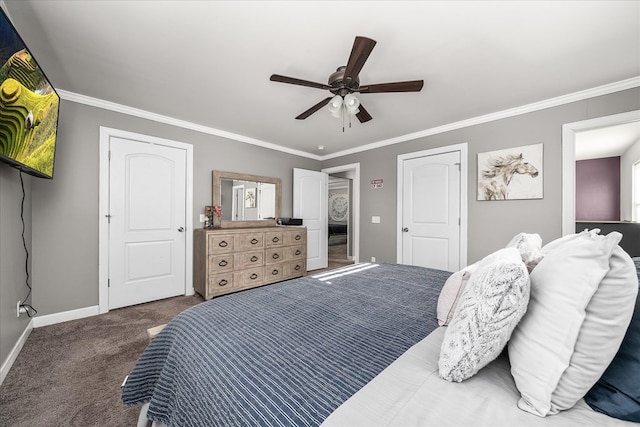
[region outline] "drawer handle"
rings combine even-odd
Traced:
[[[301,250],[297,249],[295,253],[295,255],[300,255],[302,253]]]
[[[225,260],[223,260],[219,262],[219,266],[223,267],[228,265],[228,262]]]
[[[256,238],[253,238],[250,243],[255,245],[256,244],[259,242]]]
[[[301,269],[301,266],[300,265],[296,265],[295,268],[296,272],[297,271]]]
[[[274,276],[279,274],[279,271],[276,269],[275,268],[272,272],[272,276],[273,274]]]
[[[254,280],[259,276],[255,273],[253,273],[252,275],[251,273],[250,279]]]
[[[279,254],[278,253],[274,253],[272,256],[273,259],[277,259],[279,258]]]
[[[222,287],[223,286],[227,285],[228,283],[228,281],[224,279],[223,279],[217,284]]]
[[[279,238],[277,237],[273,237],[272,240],[272,242],[276,243],[279,242]]]
[[[220,247],[224,247],[228,246],[228,243],[225,241],[221,241],[219,244]]]
[[[295,240],[301,240],[301,235],[296,235],[295,238]]]
[[[254,255],[254,256],[251,257],[250,261],[252,262],[256,262],[258,259],[258,257]]]

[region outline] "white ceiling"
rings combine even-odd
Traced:
[[[620,156],[626,152],[632,145],[640,140],[640,122],[634,122],[597,129],[586,131],[578,132],[575,137],[576,145],[575,151],[576,160],[583,160],[599,158]]]
[[[629,79],[640,77],[640,1],[487,2],[391,1],[67,1],[3,0],[9,15],[38,62],[63,97],[105,101],[182,121],[209,132],[253,143],[266,144],[319,159],[369,144],[402,141],[416,133]],[[268,81],[272,73],[323,83],[338,66],[345,65],[356,35],[370,37],[378,42],[360,74],[361,84],[424,79],[424,89],[418,93],[363,94],[359,97],[374,120],[364,124],[356,121],[342,133],[342,123],[323,109],[302,121],[293,118],[329,95],[328,91]]]

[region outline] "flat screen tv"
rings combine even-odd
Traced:
[[[0,160],[31,175],[44,178],[53,178],[54,161],[59,107],[59,97],[3,10],[0,7]]]

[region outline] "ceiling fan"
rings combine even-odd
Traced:
[[[422,89],[424,81],[420,80],[376,84],[360,85],[359,74],[375,45],[377,41],[364,37],[356,36],[351,53],[346,66],[341,66],[329,76],[328,85],[275,74],[271,75],[270,80],[273,81],[298,85],[321,89],[330,91],[334,96],[327,97],[296,117],[296,119],[303,120],[331,102],[330,109],[332,113],[343,105],[363,123],[373,118],[362,105],[352,94],[357,93],[418,92]]]

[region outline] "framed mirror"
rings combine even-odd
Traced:
[[[277,178],[220,171],[213,171],[212,187],[213,191],[213,206],[220,206],[222,212],[220,224],[220,228],[263,227],[276,226],[276,218],[280,217],[281,199],[281,179]]]

